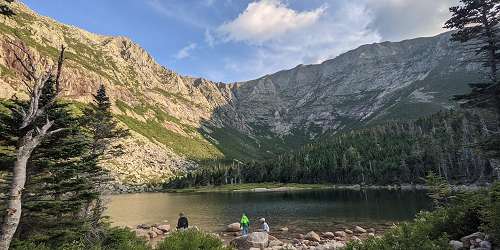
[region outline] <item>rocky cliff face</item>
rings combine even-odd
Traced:
[[[452,106],[450,95],[465,92],[465,83],[476,76],[472,73],[478,70],[476,66],[464,64],[465,54],[449,42],[449,34],[400,42],[366,45],[318,65],[302,65],[251,81],[232,84],[218,83],[199,78],[181,76],[155,62],[153,58],[138,45],[126,38],[101,36],[39,16],[21,3],[14,3],[13,8],[17,15],[4,19],[0,26],[0,42],[4,43],[0,50],[0,98],[10,98],[13,94],[22,95],[24,91],[18,71],[13,65],[5,43],[5,39],[13,39],[29,46],[37,57],[55,60],[58,47],[63,44],[67,47],[67,59],[63,75],[64,98],[80,102],[88,102],[100,83],[105,84],[112,100],[116,117],[133,132],[133,136],[125,141],[127,155],[107,161],[105,165],[120,182],[136,184],[161,181],[176,172],[196,167],[199,162],[218,158],[247,159],[267,157],[318,138],[323,134],[394,118],[413,118]]]
[[[300,65],[293,69],[283,71],[251,81],[238,84],[235,91],[237,112],[243,115],[246,122],[269,127],[275,134],[282,136],[292,134],[298,130],[306,131],[311,139],[327,132],[391,118],[414,118],[446,108],[452,107],[453,103],[449,100],[452,95],[467,91],[466,83],[477,78],[478,66],[464,63],[464,58],[468,57],[463,51],[449,41],[450,32],[435,37],[415,39],[396,43],[387,42],[378,44],[365,45],[318,65]]]

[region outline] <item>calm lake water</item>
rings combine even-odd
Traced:
[[[430,208],[431,202],[424,191],[405,191],[371,190],[362,191],[348,190],[303,190],[305,191],[256,193],[250,192],[208,193],[155,193],[115,195],[108,197],[108,208],[105,215],[110,216],[113,224],[117,226],[135,226],[142,223],[160,223],[166,220],[174,226],[181,211],[188,216],[190,225],[195,225],[204,230],[216,232],[223,230],[227,224],[239,221],[242,212],[246,212],[249,216],[252,225],[256,226],[258,218],[265,217],[272,229],[276,230],[285,226],[290,229],[289,233],[302,233],[311,230],[322,232],[335,230],[358,225],[380,229],[386,228],[394,222],[409,220],[420,210]]]

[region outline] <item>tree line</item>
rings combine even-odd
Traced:
[[[166,186],[173,188],[207,185],[215,185],[245,182],[320,183],[345,184],[399,184],[422,183],[429,172],[433,172],[453,183],[459,184],[482,183],[490,182],[499,175],[498,163],[481,156],[473,146],[488,136],[489,131],[499,129],[487,127],[483,114],[467,112],[445,111],[419,120],[408,122],[400,121],[331,136],[318,143],[306,145],[300,150],[283,154],[273,159],[261,162],[251,162],[244,164],[216,164],[171,180]]]

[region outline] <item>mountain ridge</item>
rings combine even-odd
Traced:
[[[65,44],[67,48],[67,59],[63,76],[64,98],[83,103],[88,102],[100,83],[105,85],[114,104],[113,111],[116,117],[133,132],[133,136],[124,142],[127,146],[125,156],[112,159],[104,164],[119,183],[139,184],[160,182],[178,172],[193,169],[205,161],[263,159],[318,139],[323,135],[395,118],[411,119],[453,106],[449,99],[452,95],[465,92],[470,73],[480,69],[476,64],[457,65],[468,56],[449,42],[449,32],[434,37],[412,39],[399,42],[387,42],[364,45],[319,64],[304,65],[270,74],[254,80],[227,84],[196,77],[183,76],[157,63],[148,52],[128,38],[97,35],[78,28],[62,24],[48,17],[41,17],[22,3],[13,3],[13,9],[18,14],[0,24],[0,37],[4,42],[7,37],[27,44],[38,57],[54,58],[58,46]],[[9,98],[15,93],[24,93],[18,77],[19,69],[13,68],[5,43],[0,50],[0,98]]]

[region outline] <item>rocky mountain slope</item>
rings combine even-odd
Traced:
[[[125,141],[127,154],[104,163],[119,181],[136,184],[159,181],[178,171],[194,168],[200,163],[217,159],[234,159],[245,160],[269,157],[274,153],[290,149],[319,138],[322,134],[369,124],[389,119],[413,118],[453,106],[449,96],[465,91],[466,82],[475,77],[477,66],[464,64],[465,54],[449,42],[449,34],[400,42],[366,45],[318,65],[302,65],[251,81],[232,84],[217,83],[200,78],[182,76],[160,65],[142,48],[127,38],[101,36],[40,16],[21,3],[15,2],[12,7],[17,15],[1,20],[0,28],[0,98],[10,98],[13,94],[22,95],[24,90],[20,80],[19,70],[14,67],[5,40],[13,39],[29,46],[37,57],[55,59],[59,45],[67,45],[67,59],[63,75],[64,98],[83,103],[88,102],[100,83],[105,84],[114,103],[114,112],[119,120],[133,132],[133,136]]]

